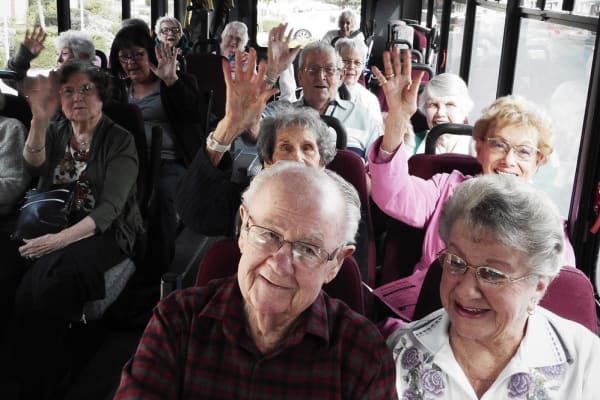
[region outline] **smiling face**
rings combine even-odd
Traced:
[[[303,89],[303,97],[307,105],[315,109],[321,114],[325,112],[330,101],[334,100],[338,89],[342,82],[343,76],[343,69],[337,69],[336,60],[333,54],[325,51],[315,50],[308,53],[303,60],[304,64],[298,71],[298,78],[299,84]],[[333,71],[332,73],[327,73],[325,69],[329,69]]]
[[[99,118],[101,116],[103,104],[99,97],[95,86],[87,75],[83,73],[74,73],[60,88],[62,110],[68,120],[81,123],[92,121]]]
[[[347,17],[345,17],[340,19],[339,24],[340,34],[341,32],[342,36],[347,37],[351,34],[354,28],[351,19]]]
[[[242,224],[256,225],[277,232],[287,241],[299,241],[321,248],[330,254],[336,254],[333,259],[311,267],[299,264],[292,256],[290,243],[285,242],[279,250],[272,252],[262,250],[250,241],[248,232],[244,228],[239,238],[239,244],[242,255],[239,263],[238,274],[238,281],[250,318],[266,318],[289,323],[295,319],[314,302],[323,285],[334,278],[344,258],[353,251],[343,248],[336,252],[342,243],[342,234],[338,224],[340,201],[336,196],[325,196],[322,189],[311,186],[294,176],[289,180],[284,180],[280,176],[264,185],[241,210]],[[311,199],[323,199],[323,201],[308,201]]]
[[[340,49],[340,55],[344,64],[344,82],[346,85],[351,87],[357,83],[360,77],[364,67],[363,62],[363,58],[358,50],[348,47],[344,47]]]
[[[150,67],[150,62],[147,51],[142,47],[134,46],[130,48],[119,50],[118,55],[122,69],[133,82],[143,82],[148,80],[152,75]]]
[[[547,278],[525,279],[500,285],[479,282],[473,270],[469,269],[462,275],[453,275],[444,270],[440,286],[440,295],[444,309],[448,312],[451,323],[450,334],[452,339],[477,341],[486,344],[511,345],[518,344],[523,337],[529,310],[533,309],[543,295],[547,286]],[[471,234],[472,230],[461,220],[457,220],[451,229],[447,249],[473,266],[489,266],[512,277],[521,277],[529,274],[526,254],[500,243],[489,235],[485,236],[482,240],[474,241]]]
[[[485,139],[475,138],[475,142],[478,160],[482,166],[482,170],[484,174],[493,173],[500,173],[509,174],[522,177],[529,181],[531,180],[543,162],[543,157],[539,152],[531,158],[531,160],[525,161],[519,158],[513,149],[507,153],[499,152],[495,150],[487,139],[492,137],[497,138],[513,146],[526,145],[534,147],[538,147],[538,132],[534,129],[516,125],[509,125],[499,129],[490,129]]]
[[[428,126],[430,129],[439,124],[444,123],[457,123],[461,124],[465,121],[467,114],[464,109],[460,106],[458,97],[452,96],[448,96],[446,97],[434,97],[427,100],[424,106],[424,110]]]
[[[275,144],[272,156],[273,163],[283,160],[294,161],[299,162],[312,167],[316,167],[321,165],[321,159],[315,134],[311,131],[305,128],[298,126],[289,126],[278,130],[276,135]]]

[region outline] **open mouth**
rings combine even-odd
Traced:
[[[488,312],[490,310],[488,309],[469,307],[465,307],[460,304],[457,302],[455,302],[455,307],[459,314],[469,316],[479,316],[484,314]]]

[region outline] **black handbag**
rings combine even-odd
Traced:
[[[14,231],[10,238],[15,240],[19,240],[35,238],[48,233],[57,233],[70,225],[70,215],[74,200],[74,184],[63,188],[58,188],[43,192],[36,189],[29,190],[26,194],[24,204],[20,207]]]

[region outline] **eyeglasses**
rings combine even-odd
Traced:
[[[530,145],[512,145],[506,141],[499,138],[491,137],[487,139],[488,146],[491,151],[505,156],[509,153],[511,149],[514,150],[516,157],[522,161],[530,161],[536,156],[540,149]]]
[[[525,279],[531,275],[529,274],[515,278],[511,277],[504,273],[496,269],[485,266],[474,266],[468,265],[466,261],[455,255],[443,249],[438,255],[439,262],[445,271],[452,275],[463,275],[469,269],[473,269],[479,282],[482,283],[496,285],[501,285],[506,283],[519,281]]]
[[[244,228],[247,233],[249,243],[258,249],[265,252],[274,253],[278,251],[285,243],[289,243],[291,247],[293,262],[311,269],[316,268],[326,262],[333,260],[339,248],[337,248],[330,254],[326,251],[318,246],[300,241],[286,241],[282,235],[272,230],[256,225],[250,225],[250,215]]]
[[[174,27],[168,28],[170,27],[165,27],[160,29],[160,33],[164,34],[168,34],[169,32],[173,34],[177,34],[181,31],[179,27]]]
[[[329,77],[333,77],[339,70],[340,69],[333,65],[318,66],[320,65],[310,65],[306,67],[305,66],[304,71],[307,73],[311,75],[315,75],[320,74],[322,70],[328,78]]]
[[[346,67],[354,67],[357,69],[362,70],[363,66],[363,62],[359,60],[345,59],[342,60]]]
[[[83,97],[87,97],[94,91],[95,87],[91,84],[85,84],[78,88],[66,87],[65,87],[60,90],[60,94],[61,93],[63,97],[70,99],[71,98],[77,93],[83,96]]]
[[[143,59],[146,55],[146,52],[142,50],[138,51],[137,51],[132,54],[119,54],[118,57],[119,61],[123,63],[128,63],[126,62],[134,60],[132,61],[138,62]]]

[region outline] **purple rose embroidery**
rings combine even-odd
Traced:
[[[418,400],[419,398],[418,394],[416,393],[411,389],[408,389],[404,391],[402,395],[402,400]]]
[[[557,365],[539,368],[539,371],[544,375],[548,377],[559,377],[563,375],[565,368],[564,364],[557,364]]]
[[[442,375],[439,371],[432,369],[428,369],[421,372],[419,379],[422,387],[428,392],[432,393],[437,396],[441,395],[443,392],[445,387]]]
[[[411,369],[415,367],[419,364],[419,353],[418,349],[417,349],[413,347],[406,349],[402,356],[401,360],[401,364],[402,368],[407,369]]]
[[[529,374],[525,373],[517,373],[519,374],[512,375],[508,385],[509,397],[514,398],[521,397],[529,393],[533,388],[533,378]]]

